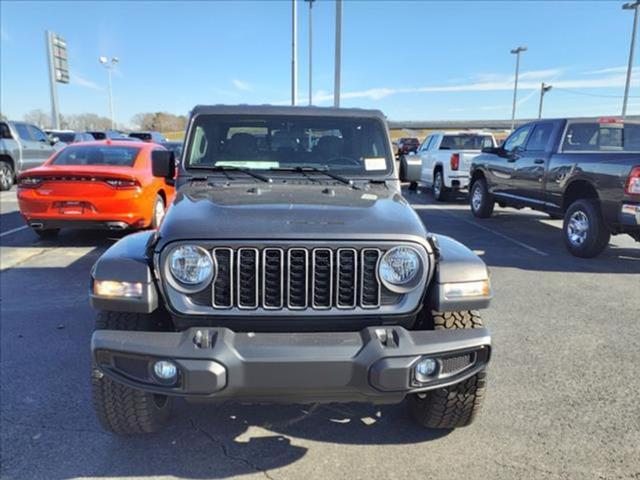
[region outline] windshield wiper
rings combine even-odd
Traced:
[[[189,169],[195,169],[211,171],[230,172],[238,172],[243,173],[266,183],[271,183],[272,179],[266,176],[259,174],[255,172],[251,171],[251,169],[232,166],[217,165],[215,166],[206,167],[200,166],[190,166]]]
[[[331,172],[328,168],[320,168],[308,166],[303,167],[299,166],[297,167],[273,167],[268,170],[273,171],[283,171],[303,173],[311,172],[314,173],[319,173],[323,174],[340,182],[349,185],[353,185],[353,181],[348,179],[344,177]]]

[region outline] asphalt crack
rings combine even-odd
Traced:
[[[197,426],[193,419],[189,418],[189,422],[194,430],[198,432],[213,443],[219,446],[224,456],[232,460],[240,462],[257,472],[262,473],[268,480],[276,480],[269,474],[268,470],[261,468],[250,461],[243,457],[232,455],[229,451],[226,444],[203,429]]]

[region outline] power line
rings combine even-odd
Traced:
[[[569,93],[580,95],[597,97],[612,98],[623,98],[623,96],[621,95],[595,94],[595,93],[578,91],[554,86],[554,90]],[[630,95],[629,98],[640,98],[640,96],[635,95]]]

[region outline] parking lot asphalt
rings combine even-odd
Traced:
[[[116,239],[105,233],[63,232],[55,242],[39,240],[24,224],[17,211],[14,192],[3,192],[0,197],[0,335],[1,475],[2,479],[149,478],[389,479],[464,478],[640,479],[640,245],[625,236],[616,237],[602,256],[589,260],[574,258],[565,251],[560,234],[561,222],[538,213],[497,208],[495,217],[480,221],[471,216],[464,200],[437,205],[423,192],[405,194],[431,232],[452,236],[476,251],[490,266],[495,295],[492,307],[482,313],[495,341],[485,408],[473,426],[450,432],[427,431],[412,425],[403,406],[335,405],[321,406],[177,405],[174,418],[166,430],[154,435],[124,438],[102,433],[91,410],[89,390],[89,344],[94,314],[86,299],[90,265]]]

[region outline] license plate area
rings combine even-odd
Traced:
[[[84,213],[92,210],[91,205],[86,202],[78,201],[65,201],[61,202],[56,202],[55,206],[58,210],[60,214],[67,215],[80,215]]]

